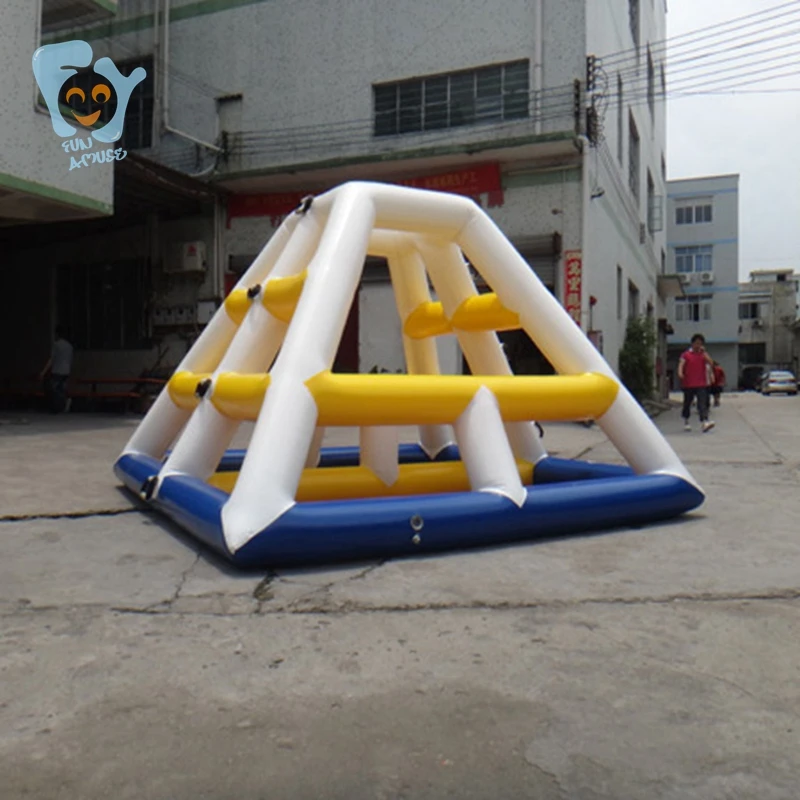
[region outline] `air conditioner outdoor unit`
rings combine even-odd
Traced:
[[[165,272],[172,273],[201,273],[205,272],[207,265],[205,241],[200,240],[181,243],[173,252],[171,257],[165,263]]]
[[[700,274],[701,282],[704,284],[713,284],[714,280],[714,276],[712,272],[704,272]]]
[[[686,273],[680,273],[678,276],[681,283],[685,285],[690,283],[691,279],[690,275]]]
[[[762,328],[764,327],[764,323],[762,319],[758,318],[757,318],[755,319],[754,319],[752,324],[754,328]]]

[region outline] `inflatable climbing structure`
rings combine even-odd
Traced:
[[[700,505],[705,496],[672,449],[576,324],[486,214],[472,200],[454,195],[373,183],[349,183],[302,203],[274,234],[191,349],[115,463],[116,474],[131,489],[221,555],[242,566],[270,566],[385,557],[641,524],[676,516]],[[402,329],[408,375],[343,375],[330,372],[368,254],[387,259]],[[594,419],[631,466],[625,467],[552,458],[546,453],[534,422]],[[496,331],[523,328],[558,371],[555,376],[513,376]],[[454,333],[473,375],[440,375],[435,336]],[[360,445],[352,448],[321,448],[327,426],[359,426]],[[247,450],[228,450],[240,422],[256,422]],[[419,425],[419,444],[398,445],[398,427]],[[478,294],[466,259],[493,291]]]

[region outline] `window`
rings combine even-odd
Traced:
[[[649,45],[648,44],[647,53],[647,100],[651,118],[654,122],[655,116],[655,69]]]
[[[132,91],[126,111],[122,137],[118,146],[131,150],[148,148],[152,146],[153,122],[154,77],[153,61],[152,57],[132,61],[120,62],[116,64],[120,72],[127,78],[136,67],[142,66],[146,71],[146,77]],[[97,77],[92,68],[80,70],[65,82],[61,92],[62,97],[71,88],[80,88],[86,97],[90,96]],[[113,116],[116,110],[116,98],[103,105],[98,122],[107,123]],[[76,94],[74,103],[80,98]]]
[[[661,250],[661,272],[662,274],[666,274],[666,253],[663,247]]]
[[[617,294],[616,299],[617,315],[617,319],[622,320],[622,303],[623,279],[622,268],[618,265],[616,270]]]
[[[699,246],[675,247],[676,263],[676,273],[712,272],[712,245],[697,245]]]
[[[147,306],[148,263],[140,260],[127,260],[104,264],[79,264],[62,266],[57,269],[57,305],[59,321],[69,329],[73,345],[78,349],[112,350],[135,349],[147,346],[148,316]]]
[[[617,157],[621,166],[623,164],[624,138],[624,112],[623,89],[623,82],[621,77],[618,73],[617,88],[618,99],[617,112]]]
[[[663,230],[663,196],[655,194],[655,187],[653,178],[649,168],[647,171],[647,196],[648,204],[647,208],[648,214],[648,229],[651,234]]]
[[[682,204],[676,208],[676,215],[675,220],[677,225],[692,224],[709,223],[713,221],[712,207],[711,203],[693,204]]]
[[[667,179],[667,175],[666,160],[664,154],[662,152],[661,161],[661,170],[662,178],[665,183]]]
[[[760,310],[760,304],[756,302],[744,302],[739,304],[739,319],[743,320],[754,319],[761,319]]]
[[[639,0],[629,0],[629,25],[634,45],[638,50],[639,44]]]
[[[676,322],[707,322],[712,320],[711,307],[712,295],[692,295],[688,297],[678,298],[675,299],[675,316]]]
[[[639,317],[640,293],[637,286],[631,281],[628,282],[628,319]]]
[[[443,129],[485,123],[492,123],[529,117],[529,60],[443,75],[373,86],[374,112],[374,133],[376,137]]]
[[[637,127],[632,114],[630,114],[629,119],[629,186],[634,198],[638,201],[640,196],[639,181],[640,139]]]

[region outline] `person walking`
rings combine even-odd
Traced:
[[[681,381],[684,396],[682,414],[684,422],[684,430],[691,431],[690,419],[692,403],[697,398],[698,413],[701,424],[702,433],[708,432],[715,426],[714,422],[709,420],[709,391],[713,378],[713,360],[705,351],[705,340],[702,334],[697,333],[691,338],[691,346],[680,357],[678,367],[678,376]]]
[[[714,407],[720,407],[720,398],[726,381],[726,377],[723,367],[715,360],[713,360],[713,381],[710,389],[710,393],[713,398],[713,403]]]
[[[73,347],[68,340],[66,331],[63,326],[58,325],[55,331],[55,337],[50,358],[40,374],[40,379],[43,380],[48,377],[46,388],[48,403],[51,413],[57,413],[70,410],[70,400],[67,396],[67,382],[72,368],[73,352]]]

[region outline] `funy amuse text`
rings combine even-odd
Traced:
[[[95,143],[90,136],[87,140],[76,137],[62,143],[62,147],[67,153],[81,151],[90,150],[79,157],[71,156],[69,171],[94,164],[110,162],[116,160],[121,160],[126,157],[127,151],[121,148],[91,151],[91,149]]]

